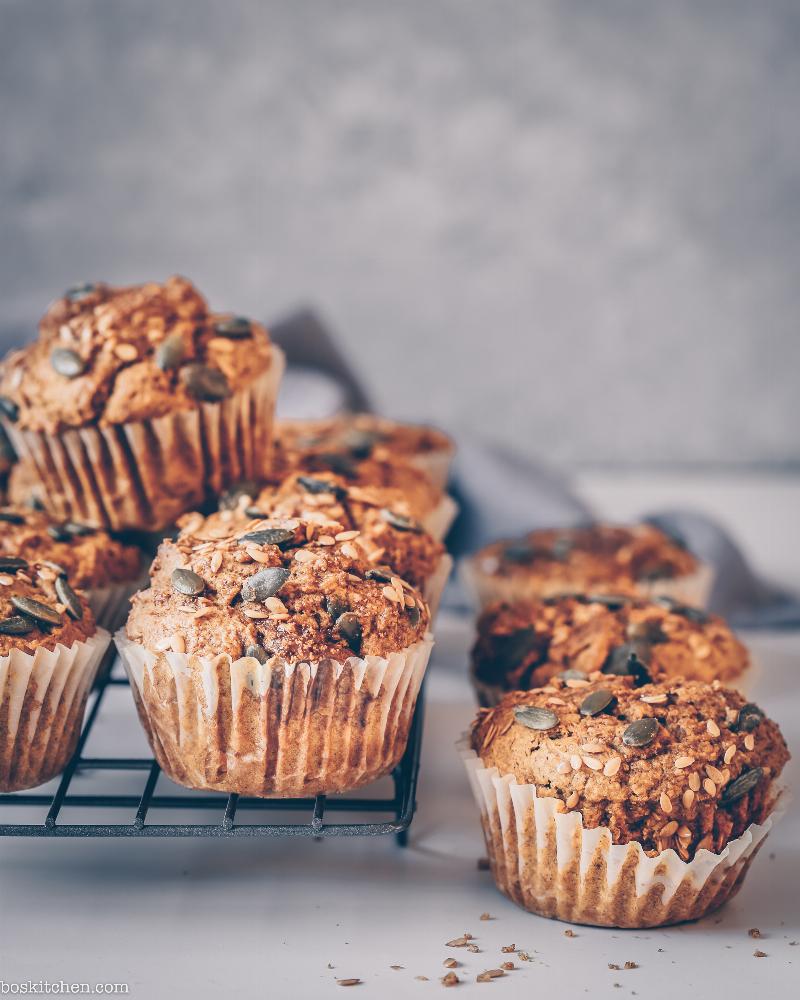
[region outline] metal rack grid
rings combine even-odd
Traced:
[[[76,752],[61,777],[54,794],[35,792],[0,793],[0,837],[226,837],[310,837],[395,835],[399,844],[404,845],[415,808],[424,714],[424,688],[420,692],[405,754],[392,774],[395,794],[390,798],[339,796],[328,798],[324,795],[303,799],[263,799],[211,793],[155,794],[161,771],[153,757],[84,757],[83,752],[110,687],[128,686],[127,678],[108,675],[93,694]],[[134,795],[109,792],[101,794],[82,794],[73,788],[74,778],[90,773],[140,772],[146,776],[141,794]],[[222,816],[218,822],[152,823],[147,820],[157,810],[217,810]],[[304,814],[309,818],[292,822],[236,823],[237,813],[244,812],[288,812]],[[89,823],[59,823],[59,815],[65,806],[96,810],[98,821]],[[15,807],[39,807],[47,809],[43,823],[9,822],[9,811]],[[325,814],[387,814],[390,818],[383,821],[326,822]],[[135,810],[132,822],[108,822],[108,810]]]

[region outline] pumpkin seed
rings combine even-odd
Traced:
[[[66,609],[68,615],[75,620],[80,620],[83,616],[83,609],[80,599],[67,580],[65,576],[58,576],[55,581],[55,591],[60,603],[65,605]]]
[[[720,804],[724,806],[730,805],[742,798],[754,789],[763,776],[763,769],[760,767],[756,767],[741,774],[727,785],[724,790],[720,799]]]
[[[362,430],[352,429],[345,434],[342,440],[343,447],[354,457],[361,460],[369,458],[374,447],[382,437],[377,432]]]
[[[602,668],[602,672],[608,675],[634,677],[638,683],[645,683],[651,679],[648,670],[650,659],[650,651],[647,645],[637,642],[624,644],[612,650]]]
[[[297,481],[300,486],[307,492],[315,495],[322,494],[331,494],[338,499],[342,499],[347,494],[345,490],[337,484],[329,481],[309,476],[298,476]]]
[[[622,736],[623,742],[626,746],[637,748],[643,747],[651,743],[655,737],[658,730],[658,721],[653,718],[642,718],[631,723],[627,726]]]
[[[746,703],[739,711],[734,728],[739,731],[744,732],[751,732],[758,728],[761,722],[765,717],[764,713],[758,706],[753,703]]]
[[[179,367],[186,356],[186,343],[182,334],[176,332],[169,335],[157,348],[155,354],[155,364],[163,371],[168,371]]]
[[[202,577],[190,570],[181,568],[176,568],[171,575],[171,583],[174,590],[187,596],[199,596],[204,592],[206,584]]]
[[[385,584],[391,583],[392,575],[389,571],[385,571],[379,568],[371,568],[364,573],[365,579],[373,580]]]
[[[252,544],[259,545],[274,545],[282,547],[294,539],[294,531],[283,528],[266,528],[253,531],[242,536],[237,540],[240,545]]]
[[[16,422],[19,415],[19,406],[12,400],[5,396],[0,396],[0,412],[12,422]]]
[[[245,656],[254,658],[261,664],[265,664],[270,657],[268,652],[262,645],[256,644],[247,645],[245,652]]]
[[[616,701],[615,695],[610,691],[606,689],[599,689],[589,693],[579,706],[579,714],[590,717],[597,716],[611,707]]]
[[[335,622],[343,615],[349,611],[349,606],[344,602],[334,597],[327,597],[325,600],[325,607],[332,620]]]
[[[23,614],[33,619],[37,622],[49,626],[54,626],[62,623],[62,617],[54,608],[30,598],[13,596],[11,600],[12,605]]]
[[[226,376],[221,370],[198,363],[191,363],[181,369],[180,376],[186,390],[196,400],[206,402],[217,402],[228,398],[232,392]]]
[[[552,710],[535,706],[517,706],[514,710],[515,721],[525,726],[530,729],[538,731],[547,731],[556,727],[559,723],[558,717]]]
[[[16,525],[25,524],[25,518],[18,514],[10,511],[0,511],[0,522],[3,522]]]
[[[48,535],[54,540],[58,542],[67,542],[71,541],[72,537],[63,524],[49,524],[46,530]]]
[[[680,615],[697,624],[707,624],[710,620],[710,616],[700,609],[686,605],[667,595],[659,595],[654,598],[654,602],[664,607],[672,613]]]
[[[541,642],[534,628],[526,627],[504,636],[497,638],[497,650],[494,657],[495,662],[505,671],[511,671],[519,667],[533,653],[539,654],[541,649]]]
[[[53,349],[50,356],[50,361],[53,368],[58,374],[70,379],[74,378],[82,374],[85,370],[86,366],[85,362],[78,353],[68,348],[58,347]]]
[[[314,460],[331,471],[346,478],[351,478],[356,475],[356,464],[351,456],[345,454],[333,452],[315,454]]]
[[[588,594],[586,597],[587,602],[600,604],[608,609],[612,611],[619,610],[631,601],[627,596],[611,594]]]
[[[250,320],[245,317],[237,316],[215,323],[214,329],[217,334],[224,337],[232,339],[243,339],[251,336],[252,328]]]
[[[242,586],[242,598],[246,601],[263,602],[278,593],[290,577],[290,571],[283,567],[267,567],[248,578]]]
[[[363,635],[362,628],[359,620],[355,614],[351,612],[346,612],[337,619],[334,627],[340,634],[354,653],[360,654]]]
[[[14,573],[19,570],[27,569],[29,565],[25,559],[18,557],[0,555],[0,572],[9,572]]]
[[[93,294],[96,290],[96,286],[92,283],[84,283],[70,288],[64,293],[64,297],[69,301],[75,303],[81,302]]]
[[[0,621],[0,634],[9,635],[25,635],[34,629],[35,625],[31,618],[21,615],[14,615],[6,618]]]
[[[259,493],[258,483],[252,481],[241,481],[227,488],[221,495],[219,499],[219,510],[234,510],[238,508],[242,497],[246,497],[251,498]]]
[[[410,518],[395,512],[387,508],[383,508],[380,512],[380,516],[384,521],[397,530],[404,531],[409,531],[418,533],[422,532],[422,528],[420,524]]]
[[[410,607],[406,607],[406,612],[412,626],[416,627],[419,623],[421,619],[421,613],[418,605],[416,604]]]
[[[245,515],[250,518],[262,518],[266,517],[266,513],[262,511],[258,508],[254,506],[246,506],[244,510]]]
[[[522,541],[515,541],[507,544],[503,550],[503,558],[509,562],[518,563],[525,563],[531,561],[535,558],[536,552],[535,548],[529,543]]]

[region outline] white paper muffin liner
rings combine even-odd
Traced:
[[[409,463],[424,473],[436,488],[444,493],[448,485],[450,468],[455,455],[455,446],[445,447],[414,455],[410,458]]]
[[[150,651],[129,639],[122,630],[114,637],[145,729],[158,764],[170,779],[189,787],[265,797],[292,797],[341,792],[364,785],[390,772],[404,754],[418,694],[433,644],[431,635],[385,658],[373,656],[349,658],[344,664],[330,659],[314,663],[291,663],[276,657],[263,666],[253,658],[232,659],[224,655],[213,658]]]
[[[430,609],[431,622],[435,619],[443,593],[452,570],[453,560],[449,554],[443,554],[436,568],[426,581],[423,590],[423,596]]]
[[[284,365],[284,354],[273,344],[271,364],[265,373],[228,399],[144,421],[108,426],[88,426],[51,434],[21,429],[5,418],[2,422],[20,459],[31,462],[42,483],[44,501],[51,516],[73,519],[110,530],[136,529],[154,531],[171,525],[179,515],[200,505],[209,493],[218,494],[237,481],[265,479],[269,472],[272,452],[272,428],[275,402]]]
[[[460,561],[459,577],[478,608],[482,609],[496,602],[507,602],[554,597],[566,592],[574,594],[575,588],[566,587],[562,582],[544,585],[542,581],[523,577],[522,575],[506,578],[480,570],[477,557],[473,556]],[[637,584],[637,591],[645,600],[659,596],[668,596],[694,607],[706,608],[714,580],[714,568],[701,563],[694,573],[674,578],[664,578]],[[589,590],[594,593],[613,592],[613,584],[606,588],[594,584]]]
[[[538,797],[535,784],[518,784],[513,775],[501,775],[497,768],[487,766],[471,748],[467,734],[456,744],[478,804],[492,873],[498,888],[514,902],[533,913],[570,922],[615,927],[653,927],[697,919],[719,907],[737,892],[751,863],[769,831],[783,813],[785,795],[776,794],[775,808],[762,824],[751,824],[741,836],[729,843],[719,855],[700,849],[691,862],[685,862],[671,849],[650,858],[638,843],[614,846],[609,828],[584,828],[580,811],[557,812],[556,798]]]
[[[32,655],[16,648],[0,659],[0,791],[7,792],[31,788],[50,780],[64,769],[75,749],[80,733],[87,698],[99,666],[111,638],[108,632],[99,628],[95,635],[68,648],[61,644],[50,650],[40,647]]]
[[[421,520],[423,528],[437,541],[442,541],[446,536],[458,513],[459,507],[455,500],[451,496],[444,494],[438,504]]]

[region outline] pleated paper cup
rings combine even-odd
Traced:
[[[445,588],[452,570],[453,560],[449,554],[443,554],[436,568],[425,582],[423,589],[423,595],[429,607],[431,621],[433,621],[437,613],[443,592]]]
[[[148,650],[120,632],[114,638],[129,678],[141,720],[159,766],[174,781],[187,787],[262,797],[294,797],[337,793],[357,788],[391,772],[405,751],[419,690],[433,644],[430,636],[385,658],[352,656],[344,664],[330,659],[314,663],[290,663],[277,657],[263,665],[250,656],[232,661],[226,654],[212,658]]]
[[[698,919],[718,908],[738,891],[749,867],[783,808],[779,791],[774,791],[773,812],[760,824],[753,823],[718,854],[701,849],[691,862],[685,862],[671,849],[650,858],[639,844],[614,845],[608,827],[584,828],[580,811],[557,811],[557,799],[537,796],[535,784],[518,784],[513,775],[501,775],[496,767],[486,767],[465,736],[457,745],[478,804],[492,873],[500,892],[532,913],[573,923],[630,928],[654,927]]]
[[[99,628],[95,635],[68,648],[59,644],[52,650],[40,647],[32,655],[16,648],[0,659],[0,791],[7,792],[31,788],[44,783],[62,772],[75,750],[80,734],[86,702],[99,666],[110,641],[109,633]]]
[[[181,513],[200,506],[209,494],[217,494],[237,481],[265,479],[270,469],[274,407],[284,363],[283,353],[273,345],[271,366],[248,386],[221,402],[200,404],[195,408],[148,420],[104,427],[88,426],[53,434],[21,429],[6,419],[2,422],[21,460],[31,462],[42,484],[43,496],[50,514],[111,530],[134,529],[156,531],[171,525]]]
[[[459,507],[455,500],[451,496],[444,494],[438,504],[421,520],[422,527],[437,541],[442,541],[446,536],[458,513]]]
[[[417,454],[410,458],[409,463],[424,473],[435,487],[443,493],[448,486],[450,468],[455,455],[455,446],[445,447]]]
[[[575,592],[575,588],[566,587],[562,582],[545,583],[537,579],[526,578],[520,574],[513,577],[506,578],[482,571],[475,556],[462,560],[459,569],[459,576],[477,606],[482,609],[494,603],[544,599]],[[656,580],[637,582],[636,593],[643,598],[651,600],[659,596],[667,596],[693,607],[706,608],[713,584],[714,576],[713,568],[702,563],[695,572],[674,578],[660,578]],[[596,593],[613,592],[613,585],[606,588],[596,585],[585,591]]]

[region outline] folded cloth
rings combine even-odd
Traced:
[[[456,557],[464,556],[501,537],[515,537],[538,528],[571,526],[592,521],[592,511],[576,494],[565,476],[542,463],[533,463],[513,453],[475,441],[459,441],[451,488],[462,510],[448,538],[448,546]],[[709,606],[739,628],[800,628],[800,598],[758,579],[731,535],[712,519],[693,511],[676,510],[642,514],[643,518],[684,539],[691,551],[715,569],[715,583]],[[312,311],[304,310],[271,327],[291,362],[315,369],[341,383],[347,409],[367,409],[369,396],[324,323]],[[468,601],[455,576],[442,603],[454,610],[467,608]],[[315,400],[313,383],[305,384],[301,409],[309,416],[320,414],[320,400]]]

